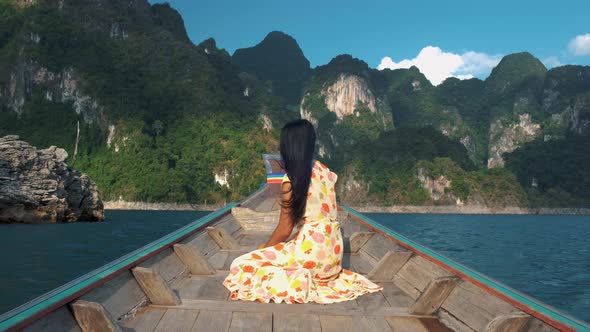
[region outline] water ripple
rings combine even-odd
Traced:
[[[0,313],[7,311],[109,262],[197,219],[206,214],[205,212],[169,211],[107,211],[107,223],[84,223],[37,225],[0,224],[0,252],[3,252],[2,259],[3,267],[0,273]]]
[[[423,244],[454,260],[537,299],[585,321],[590,321],[590,216],[528,215],[460,215],[390,214],[370,214],[371,218],[419,243]]]

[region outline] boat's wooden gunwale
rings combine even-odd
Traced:
[[[426,247],[414,242],[402,235],[385,228],[366,216],[344,205],[340,205],[339,208],[347,212],[351,218],[377,233],[382,234],[402,247],[407,249],[419,256],[473,284],[489,294],[498,298],[510,304],[537,319],[561,331],[582,331],[590,329],[590,326],[574,318],[561,313],[557,309],[545,304],[539,304],[533,299],[501,283],[468,268],[441,255]]]
[[[245,198],[237,205],[235,206],[242,206],[240,207],[250,208],[254,207],[259,203],[266,199],[266,197],[268,194],[268,188],[266,187],[266,183],[262,183],[258,190],[257,190]]]
[[[175,244],[203,230],[208,226],[220,220],[231,213],[231,208],[239,204],[231,202],[224,207],[205,216],[188,225],[168,234],[157,240],[74,280],[0,316],[0,331],[17,331],[44,317],[50,313],[97,288],[116,277],[147,260],[170,248]],[[261,188],[250,196],[254,196],[265,188]]]

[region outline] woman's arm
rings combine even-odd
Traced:
[[[292,222],[290,214],[290,208],[283,206],[281,206],[279,221],[269,240],[264,244],[259,247],[259,249],[261,248],[273,246],[281,242],[285,242],[291,234],[293,230],[294,226],[294,222]],[[291,197],[291,182],[284,182],[282,185],[282,191],[283,193],[281,198],[283,202],[289,201]]]

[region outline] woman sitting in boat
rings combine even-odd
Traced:
[[[296,120],[284,126],[281,133],[280,151],[286,173],[282,181],[281,211],[278,225],[267,242],[254,251],[245,254],[235,259],[231,264],[230,273],[222,284],[230,290],[230,299],[247,301],[299,303],[315,302],[324,304],[352,300],[363,294],[379,291],[382,287],[373,283],[360,274],[342,268],[343,242],[339,224],[336,220],[337,212],[335,189],[337,175],[319,161],[313,161],[316,135],[312,124],[306,120]],[[286,242],[295,227],[300,229],[293,240]]]

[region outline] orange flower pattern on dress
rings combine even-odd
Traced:
[[[247,253],[235,259],[231,264],[230,272],[222,284],[230,291],[230,299],[267,302],[305,303],[309,302],[324,303],[335,303],[354,299],[363,294],[380,290],[382,287],[370,281],[362,275],[342,268],[342,236],[339,224],[336,220],[337,212],[335,194],[335,184],[338,176],[320,162],[315,160],[312,172],[312,178],[309,189],[303,223],[297,235],[293,240]],[[289,181],[286,174],[282,182]]]

